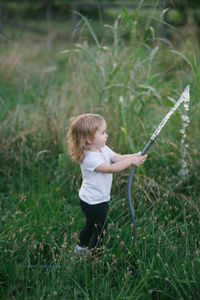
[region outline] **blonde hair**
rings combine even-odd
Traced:
[[[78,163],[80,163],[84,160],[85,152],[90,149],[89,148],[88,138],[92,139],[93,140],[96,132],[105,121],[104,120],[100,115],[96,114],[82,114],[75,118],[71,118],[70,121],[70,126],[68,131],[66,140],[68,147],[68,151],[72,159]]]

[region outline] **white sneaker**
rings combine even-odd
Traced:
[[[80,245],[76,245],[74,251],[76,253],[82,255],[86,255],[84,254],[88,255],[92,253],[91,252],[88,248],[79,246]]]

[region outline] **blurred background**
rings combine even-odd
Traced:
[[[89,18],[93,26],[98,37],[102,37],[103,33],[102,24],[112,24],[114,20],[119,13],[121,7],[125,7],[129,9],[130,13],[137,10],[141,7],[140,13],[145,19],[153,7],[159,11],[164,9],[168,10],[165,14],[165,20],[166,24],[162,24],[162,36],[170,38],[174,38],[169,26],[169,24],[184,31],[185,27],[190,25],[190,34],[197,34],[199,39],[200,25],[200,1],[196,0],[180,0],[158,1],[154,0],[148,1],[140,1],[136,0],[128,1],[125,0],[121,1],[110,0],[106,1],[89,0],[91,1],[83,0],[76,1],[68,0],[37,0],[33,1],[29,0],[0,0],[0,30],[6,37],[11,38],[28,34],[35,38],[37,34],[46,37],[49,43],[59,39],[64,39],[70,41],[78,37],[76,30],[80,20],[77,12]]]

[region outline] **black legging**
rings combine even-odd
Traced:
[[[79,238],[82,246],[89,246],[89,243],[91,239],[91,243],[90,247],[93,248],[97,247],[102,245],[102,243],[104,235],[104,230],[106,230],[106,222],[107,212],[109,207],[109,203],[107,202],[103,202],[99,204],[91,205],[85,202],[80,199],[80,206],[86,217],[86,222],[80,233],[80,234]]]

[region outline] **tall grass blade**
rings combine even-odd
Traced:
[[[87,18],[78,12],[75,13],[80,16],[84,22],[88,29],[91,34],[91,35],[93,38],[95,42],[97,47],[100,48],[101,48],[100,42],[99,41],[94,31]]]

